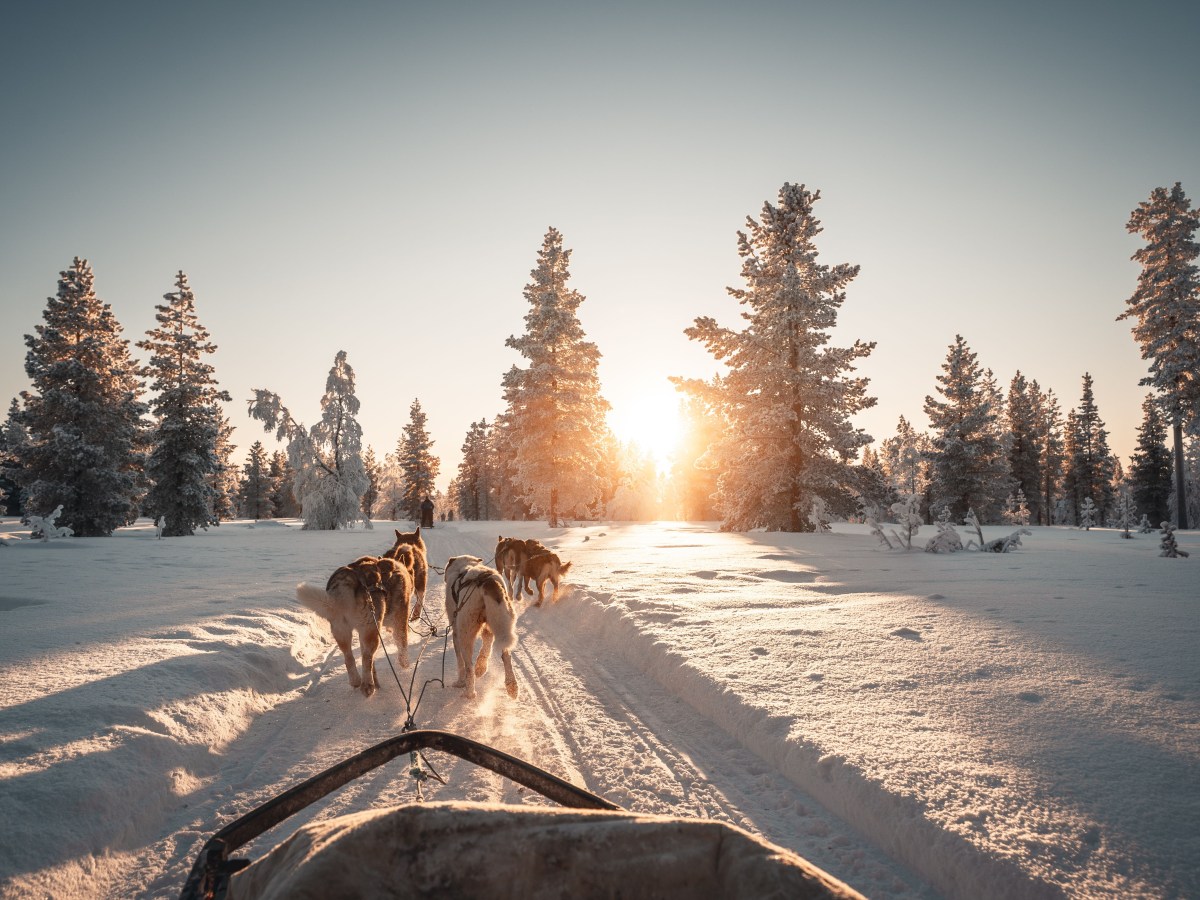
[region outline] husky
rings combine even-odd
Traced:
[[[528,583],[532,580],[537,588],[537,600],[534,606],[541,607],[544,601],[544,588],[549,582],[553,588],[551,603],[558,602],[562,578],[572,566],[571,562],[563,563],[556,553],[547,551],[533,555],[526,559],[522,567],[518,593],[534,594]]]
[[[533,539],[507,538],[499,536],[495,557],[496,568],[503,574],[512,593],[519,595],[517,586],[524,564],[533,555],[549,551],[540,541]]]
[[[369,698],[378,688],[374,665],[374,654],[380,643],[379,627],[385,624],[390,628],[399,649],[398,656],[401,667],[408,668],[408,613],[413,591],[413,580],[409,569],[401,562],[388,558],[367,556],[339,568],[330,576],[324,589],[310,583],[300,583],[296,589],[297,601],[329,622],[333,636],[342,652],[351,685]],[[363,673],[360,677],[352,651],[352,634],[358,632]]]
[[[516,610],[502,576],[494,569],[484,565],[482,559],[472,556],[450,557],[445,570],[445,607],[457,661],[457,680],[454,687],[465,687],[465,697],[476,698],[475,680],[487,672],[488,658],[494,647],[501,651],[507,693],[514,698],[518,697],[518,689],[511,661],[511,649],[516,643]],[[482,646],[477,659],[472,663],[475,641],[482,631]]]
[[[415,598],[412,605],[410,621],[419,620],[425,599],[428,575],[427,548],[421,534],[421,529],[419,525],[415,531],[405,533],[394,529],[395,539],[393,546],[382,555],[388,558],[397,558],[401,547],[412,546],[415,558],[411,568],[413,577]]]

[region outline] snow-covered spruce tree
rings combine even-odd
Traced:
[[[361,499],[361,509],[364,520],[369,524],[374,517],[375,507],[379,500],[383,474],[383,468],[376,455],[372,446],[368,446],[363,458],[364,472],[368,481],[368,486]]]
[[[496,510],[494,494],[497,483],[494,468],[494,450],[492,444],[492,429],[485,418],[471,424],[461,448],[462,455],[451,497],[460,519],[471,521],[492,519]]]
[[[218,388],[213,367],[203,359],[217,350],[197,317],[194,295],[183,272],[178,271],[173,291],[163,295],[165,303],[156,305],[156,324],[136,346],[150,354],[143,374],[150,378],[150,390],[157,392],[149,404],[155,417],[146,472],[151,485],[142,507],[144,514],[156,519],[165,517],[164,537],[193,535],[197,527],[206,528],[217,519],[218,492],[211,477],[225,468],[216,451],[224,416],[220,403],[231,399],[229,393]]]
[[[233,458],[238,445],[232,444],[233,428],[230,418],[222,416],[216,447],[216,453],[220,468],[209,476],[209,482],[216,493],[214,504],[214,524],[218,525],[222,522],[237,517],[238,490],[240,482],[237,465]]]
[[[855,513],[864,520],[868,517],[879,519],[899,497],[899,493],[892,485],[880,455],[870,444],[863,448],[861,464],[850,471],[855,488],[856,509]]]
[[[810,516],[816,498],[829,501],[849,486],[848,467],[871,437],[851,424],[851,417],[877,402],[866,394],[867,379],[850,377],[857,360],[870,354],[875,344],[857,341],[847,349],[827,346],[849,283],[858,275],[858,265],[819,263],[815,239],[822,229],[813,209],[821,194],[788,182],[780,189],[777,206],[765,202],[759,220],[747,218],[747,230],[737,234],[744,287],[727,289],[742,306],[746,326],[739,331],[719,326],[713,318],[701,317],[685,333],[728,367],[719,380],[672,380],[720,411],[728,426],[709,449],[706,459],[718,472],[717,502],[724,530],[746,530],[757,527],[783,531],[814,531]]]
[[[270,456],[269,474],[274,486],[271,495],[274,518],[294,518],[300,516],[301,510],[295,495],[295,482],[296,472],[289,462],[287,453],[282,450],[277,450]]]
[[[1093,524],[1105,524],[1104,512],[1112,507],[1113,498],[1112,479],[1115,460],[1108,446],[1107,433],[1095,403],[1091,375],[1085,372],[1080,403],[1068,418],[1067,435],[1068,454],[1064,488],[1076,511],[1076,524],[1081,525],[1081,505],[1086,497],[1091,500],[1099,517]]]
[[[274,504],[272,498],[274,483],[270,473],[270,465],[263,443],[256,441],[250,447],[248,457],[243,467],[243,473],[239,493],[239,508],[242,516],[256,520],[271,518],[274,514]]]
[[[924,508],[927,522],[932,523],[932,498],[930,488],[930,462],[932,446],[928,435],[915,429],[903,416],[899,416],[896,434],[881,443],[880,460],[892,488],[898,495],[909,494],[918,495]]]
[[[1177,181],[1172,189],[1154,188],[1148,201],[1138,204],[1126,225],[1128,232],[1140,235],[1147,243],[1131,257],[1142,265],[1136,289],[1118,320],[1129,318],[1137,320],[1131,331],[1142,348],[1142,358],[1149,361],[1149,374],[1139,383],[1156,387],[1174,428],[1175,492],[1185,496],[1183,433],[1186,422],[1200,415],[1200,271],[1196,264],[1200,249],[1194,235],[1200,226],[1200,209],[1194,209]],[[1179,504],[1176,512],[1178,528],[1188,529],[1186,504]]]
[[[1153,395],[1147,395],[1142,404],[1143,419],[1138,429],[1137,446],[1131,458],[1129,474],[1133,497],[1138,507],[1154,522],[1160,522],[1168,517],[1169,503],[1172,491],[1172,453],[1167,447],[1167,425],[1163,417],[1160,404]]]
[[[1036,410],[1032,389],[1036,388],[1036,381],[1031,386],[1019,370],[1011,381],[1007,399],[1005,422],[1008,434],[1007,453],[1010,472],[1029,507],[1028,512],[1033,521],[1039,521],[1041,517],[1040,502],[1042,479],[1042,462],[1043,452],[1036,420]],[[1016,524],[1027,525],[1029,519]]]
[[[376,514],[379,519],[390,520],[402,520],[406,517],[403,511],[404,479],[395,453],[390,452],[385,455],[380,474],[380,495],[376,504]]]
[[[73,528],[75,536],[104,536],[136,517],[140,475],[144,462],[146,404],[141,399],[145,389],[130,355],[129,344],[109,305],[96,297],[93,272],[87,261],[76,257],[68,270],[61,272],[56,295],[50,299],[34,335],[26,335],[26,372],[32,382],[33,392],[22,392],[23,407],[17,421],[27,432],[28,442],[17,451],[16,477],[25,495],[25,513],[48,516],[60,503],[64,507],[57,523]]]
[[[1095,526],[1099,511],[1090,496],[1084,498],[1078,509],[1079,527],[1085,530],[1090,530],[1090,528]]]
[[[427,418],[418,399],[414,399],[410,407],[409,423],[404,427],[396,449],[396,455],[403,477],[403,489],[402,512],[405,517],[420,522],[422,502],[427,498],[432,498],[436,490],[435,482],[440,470],[440,460],[431,453],[434,442],[430,438],[426,426]]]
[[[1186,558],[1190,555],[1178,547],[1173,524],[1168,521],[1163,521],[1161,524],[1163,534],[1160,543],[1161,550],[1160,557],[1177,558],[1181,557]]]
[[[527,368],[513,367],[502,377],[506,410],[502,415],[505,450],[511,454],[511,479],[518,498],[556,527],[561,516],[583,512],[600,497],[600,452],[609,404],[601,395],[598,374],[599,350],[586,339],[576,312],[585,297],[568,286],[571,250],[564,249],[562,235],[552,227],[546,234],[524,295],[530,307],[525,317],[525,334],[507,338],[506,345],[518,351],[528,362]]]
[[[27,434],[20,422],[20,409],[17,399],[12,398],[6,421],[0,427],[0,489],[4,495],[0,503],[0,515],[17,516],[21,514],[22,504],[21,492],[17,483],[15,469],[19,468],[18,456],[19,450],[28,440]]]
[[[999,421],[1002,403],[991,370],[981,370],[976,357],[961,335],[957,335],[937,380],[944,402],[926,395],[924,407],[933,431],[930,456],[933,501],[936,507],[948,506],[955,520],[962,518],[970,508],[980,511],[981,522],[999,521],[1005,499],[1013,489]]]
[[[1133,538],[1130,529],[1135,526],[1137,509],[1136,504],[1128,490],[1122,490],[1116,498],[1114,512],[1114,518],[1116,526],[1122,529],[1122,537],[1128,539]]]
[[[287,439],[289,463],[295,470],[294,493],[300,504],[305,530],[334,530],[348,526],[361,518],[361,498],[369,486],[362,459],[361,427],[355,418],[361,405],[354,393],[354,373],[348,363],[345,351],[339,351],[327,378],[326,391],[321,400],[322,419],[309,430],[297,422],[275,393],[258,388],[249,402],[249,415],[264,423],[264,430],[276,429],[276,440]]]
[[[1035,441],[1041,455],[1040,478],[1037,522],[1044,525],[1052,525],[1063,474],[1065,454],[1063,430],[1064,422],[1057,398],[1052,390],[1042,391],[1037,381],[1029,383],[1028,395],[1032,409],[1035,432]]]

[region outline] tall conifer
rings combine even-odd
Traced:
[[[1167,426],[1161,411],[1161,405],[1151,393],[1142,402],[1143,419],[1138,428],[1137,446],[1131,460],[1129,475],[1133,498],[1140,512],[1148,516],[1151,523],[1159,523],[1167,519],[1172,491],[1172,456],[1167,447]]]
[[[525,334],[507,338],[506,345],[518,351],[529,362],[526,368],[514,366],[502,377],[506,409],[500,418],[502,438],[511,457],[509,474],[517,499],[546,518],[553,528],[563,515],[584,514],[600,495],[600,453],[609,405],[601,395],[598,374],[599,352],[595,344],[587,341],[576,312],[585,297],[568,285],[571,250],[564,249],[562,235],[552,227],[546,234],[524,296],[530,307],[524,318]]]
[[[398,442],[396,454],[403,477],[403,497],[402,506],[404,514],[415,521],[420,521],[422,503],[427,498],[432,498],[436,490],[435,482],[440,470],[440,461],[432,452],[434,441],[430,438],[427,428],[427,417],[422,408],[419,399],[415,399],[410,407],[410,418]]]
[[[1013,491],[999,425],[1001,401],[991,370],[982,370],[974,353],[960,334],[956,336],[955,343],[950,346],[942,375],[936,376],[943,401],[927,396],[923,407],[931,422],[931,477],[934,509],[949,508],[954,519],[961,520],[973,508],[981,521],[999,522],[1005,499]]]
[[[1091,499],[1100,517],[1100,524],[1104,524],[1114,501],[1112,482],[1115,461],[1107,442],[1108,433],[1100,416],[1094,399],[1093,380],[1089,373],[1085,373],[1080,403],[1068,419],[1068,446],[1065,490],[1075,512],[1075,524],[1080,524],[1081,511],[1086,500]]]
[[[857,341],[847,349],[827,346],[848,286],[860,271],[857,265],[819,263],[815,239],[822,229],[813,209],[821,194],[788,182],[779,190],[778,205],[764,204],[759,221],[748,217],[745,231],[737,234],[744,287],[727,290],[744,308],[745,327],[739,331],[719,326],[713,318],[702,317],[684,331],[728,367],[719,379],[675,381],[718,410],[728,426],[706,455],[718,473],[717,503],[726,530],[745,530],[760,526],[779,531],[813,531],[812,512],[844,492],[851,481],[848,468],[871,437],[851,423],[852,416],[876,402],[866,394],[867,379],[851,377],[856,361],[869,355],[875,344]]]
[[[140,475],[144,461],[146,404],[141,400],[144,389],[121,328],[108,304],[97,299],[93,273],[87,260],[76,257],[68,270],[61,272],[56,297],[50,297],[35,335],[24,336],[28,350],[25,367],[34,389],[23,393],[19,422],[27,431],[29,441],[18,450],[16,476],[25,494],[25,513],[46,516],[62,505],[58,524],[71,527],[77,536],[109,535],[117,527],[131,522],[136,515]]]
[[[1173,424],[1176,494],[1182,497],[1186,494],[1183,432],[1188,420],[1200,416],[1200,271],[1196,264],[1200,248],[1194,237],[1200,225],[1200,209],[1194,209],[1177,181],[1172,189],[1154,188],[1150,197],[1133,211],[1126,227],[1129,232],[1141,235],[1147,243],[1132,256],[1142,267],[1135,292],[1127,301],[1128,308],[1117,319],[1137,319],[1132,331],[1150,365],[1150,373],[1139,383],[1155,387]],[[1185,503],[1179,503],[1176,511],[1178,529],[1189,528]]]
[[[176,275],[175,290],[162,296],[167,303],[155,305],[157,324],[137,346],[151,354],[144,373],[151,378],[150,390],[158,392],[149,403],[155,418],[146,473],[151,485],[142,508],[151,518],[165,517],[163,536],[192,536],[196,527],[206,528],[218,518],[219,508],[226,505],[214,480],[226,467],[218,451],[224,417],[220,402],[232,399],[226,391],[218,389],[213,367],[203,359],[217,350],[196,314],[194,295],[182,270]]]

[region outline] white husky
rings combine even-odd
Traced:
[[[458,667],[458,678],[454,686],[466,688],[465,695],[470,698],[476,697],[475,680],[487,671],[488,658],[494,646],[500,650],[505,672],[505,681],[508,694],[515,699],[518,695],[518,688],[512,667],[510,649],[516,645],[516,611],[503,578],[495,569],[485,566],[479,556],[450,557],[445,570],[446,593],[445,598],[447,619],[450,625]],[[482,646],[477,659],[472,666],[472,657],[475,641],[482,631]]]

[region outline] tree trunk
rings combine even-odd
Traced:
[[[1186,506],[1186,492],[1182,429],[1182,411],[1177,403],[1174,413],[1174,421],[1173,425],[1174,437],[1175,489],[1176,493],[1177,525],[1177,530],[1185,530],[1189,529]]]

